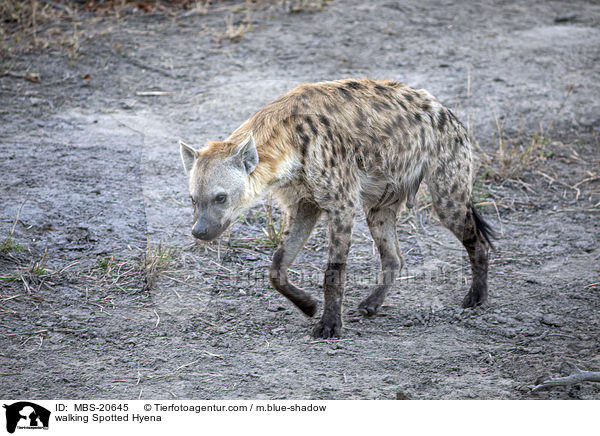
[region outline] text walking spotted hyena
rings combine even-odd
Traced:
[[[341,312],[347,259],[350,246],[355,209],[360,204],[365,212],[370,231],[380,253],[382,271],[379,283],[359,306],[360,313],[368,316],[376,313],[394,282],[403,262],[396,232],[396,219],[403,202],[410,208],[422,180],[428,185],[435,210],[441,221],[464,245],[470,259],[473,277],[471,287],[463,302],[463,307],[475,307],[487,299],[488,250],[493,233],[474,207],[471,198],[472,174],[472,150],[466,131],[454,115],[427,91],[414,89],[394,81],[348,79],[302,85],[262,108],[223,141],[209,142],[206,148],[195,150],[181,142],[181,155],[186,172],[189,176],[189,189],[194,209],[193,236],[207,242],[217,237],[260,196],[271,190],[285,210],[287,219],[281,243],[274,255],[270,271],[271,284],[308,316],[314,316],[317,306],[315,299],[289,281],[287,273],[289,267],[309,237],[320,216],[326,214],[329,232],[328,262],[324,280],[324,308],[322,317],[313,330],[314,337],[328,338],[340,335],[342,328]]]

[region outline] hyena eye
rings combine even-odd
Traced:
[[[190,195],[190,197],[189,197],[191,201],[192,205],[196,206],[195,205],[196,203],[193,197]]]
[[[215,202],[221,204],[225,202],[227,198],[226,194],[218,194],[215,198]]]

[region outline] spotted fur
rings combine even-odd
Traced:
[[[341,312],[346,266],[355,211],[360,205],[364,210],[371,233],[380,253],[382,270],[380,282],[358,308],[366,316],[376,314],[403,263],[395,228],[396,218],[403,202],[410,208],[422,181],[428,185],[435,210],[444,226],[451,230],[464,245],[470,257],[473,274],[473,284],[463,303],[466,308],[484,303],[487,297],[487,251],[493,232],[472,206],[472,150],[466,131],[454,115],[427,91],[414,89],[392,80],[347,79],[302,85],[262,108],[222,142],[210,142],[207,148],[199,151],[182,149],[182,157],[190,178],[190,192],[196,204],[206,199],[202,215],[210,215],[215,189],[234,192],[235,198],[211,226],[209,218],[196,218],[214,231],[209,236],[216,236],[226,228],[234,215],[241,212],[267,191],[272,191],[286,211],[288,219],[283,239],[274,256],[270,272],[272,285],[310,317],[316,313],[316,300],[288,280],[286,271],[310,235],[319,217],[325,213],[329,227],[329,259],[324,280],[325,303],[322,317],[313,330],[314,337],[340,336],[342,325]],[[254,153],[258,156],[258,163],[249,168],[239,156]]]

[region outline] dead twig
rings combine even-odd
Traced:
[[[157,328],[160,322],[160,317],[155,309],[153,309],[153,311],[157,318],[155,326],[155,328]]]
[[[346,341],[350,341],[352,339],[321,339],[319,340],[314,340],[309,342],[309,344],[326,343],[334,343]]]
[[[596,371],[588,371],[579,369],[578,367],[573,365],[573,370],[570,375],[563,377],[552,378],[544,381],[533,388],[531,392],[534,392],[556,386],[567,386],[588,381],[593,382],[600,382],[600,372]]]

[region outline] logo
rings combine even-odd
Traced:
[[[24,402],[17,402],[10,405],[2,405],[6,410],[6,428],[9,433],[14,433],[16,428],[23,429],[48,429],[51,412],[48,410],[34,403],[22,401]]]

